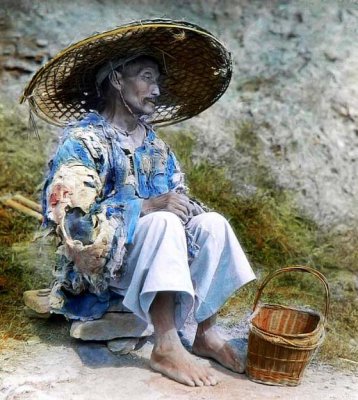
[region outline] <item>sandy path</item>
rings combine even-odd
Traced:
[[[298,399],[353,400],[358,399],[358,377],[348,373],[338,372],[329,367],[313,365],[307,371],[302,384],[296,387],[274,387],[257,384],[248,380],[245,376],[231,373],[215,364],[211,363],[220,379],[219,386],[207,388],[190,388],[173,382],[149,369],[148,362],[151,346],[149,342],[134,355],[116,356],[109,352],[106,345],[71,341],[63,345],[46,344],[35,338],[28,342],[17,342],[13,349],[0,353],[0,398],[6,400],[23,399],[30,400],[126,400],[147,399],[193,400],[216,399],[226,400],[251,399],[288,399],[293,400]],[[208,360],[202,360],[203,363],[209,364]]]

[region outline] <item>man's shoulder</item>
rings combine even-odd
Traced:
[[[91,113],[85,115],[82,119],[71,122],[65,127],[62,142],[63,146],[67,143],[77,142],[79,146],[86,148],[94,159],[98,159],[107,154],[108,148],[108,141],[105,134],[102,121],[98,114]]]
[[[163,152],[169,153],[170,149],[169,145],[162,139],[159,137],[153,129],[150,129],[148,132],[147,139],[153,146]]]
[[[104,132],[104,127],[103,118],[99,114],[95,113],[88,113],[82,118],[78,120],[72,121],[68,123],[64,130],[63,140],[70,139],[90,141],[99,142],[105,143],[107,141]]]

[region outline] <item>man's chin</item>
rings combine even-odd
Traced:
[[[134,114],[138,116],[139,117],[152,115],[155,111],[155,107],[156,107],[154,103],[147,103],[139,109],[140,108],[134,109],[132,110]]]
[[[148,116],[152,115],[155,111],[155,106],[154,104],[150,106],[146,106],[143,110],[143,115],[148,115]]]

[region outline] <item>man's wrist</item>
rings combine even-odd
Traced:
[[[146,199],[144,200],[143,201],[140,216],[144,216],[150,213],[155,211],[154,207],[153,207],[151,199]]]

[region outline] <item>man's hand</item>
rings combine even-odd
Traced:
[[[166,211],[174,213],[176,215],[185,223],[188,221],[189,215],[191,209],[191,205],[187,196],[183,194],[179,194],[174,192],[170,192],[159,196],[144,200],[142,207],[141,216],[146,215],[152,212],[161,211]]]

